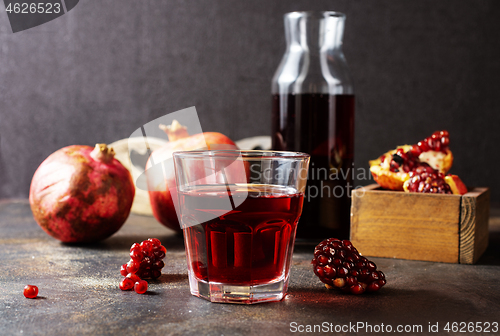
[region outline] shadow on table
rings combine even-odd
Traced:
[[[158,278],[154,280],[150,280],[154,283],[160,283],[158,284],[166,283],[170,284],[173,283],[184,282],[188,281],[188,277],[187,273],[185,274],[166,274],[164,273]]]
[[[479,259],[476,264],[479,265],[496,265],[500,266],[500,231],[489,231],[489,243],[487,248],[483,255]]]
[[[437,290],[407,289],[396,288],[389,286],[383,288],[380,292],[357,295],[348,294],[337,291],[318,288],[304,289],[289,289],[288,305],[293,306],[294,311],[299,311],[308,316],[313,316],[316,320],[321,321],[328,319],[340,318],[349,321],[359,321],[361,316],[368,322],[374,322],[394,323],[423,321],[428,322],[444,322],[456,320],[466,320],[473,316],[482,316],[486,318],[494,318],[496,312],[486,311],[470,302],[476,297],[474,295],[462,297],[454,293]],[[489,302],[494,306],[495,302]],[[315,321],[308,321],[309,324]]]

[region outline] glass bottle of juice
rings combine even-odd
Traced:
[[[342,49],[345,15],[338,12],[291,12],[284,16],[287,50],[272,80],[272,149],[305,152],[312,156],[309,168],[308,183],[301,220],[297,230],[297,238],[312,241],[333,237],[349,239],[351,195],[353,187],[354,173],[353,159],[354,153],[354,118],[355,104],[354,91],[344,55]]]

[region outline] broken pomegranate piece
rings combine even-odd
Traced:
[[[446,175],[433,171],[433,172],[417,170],[409,173],[410,179],[405,182],[403,187],[405,192],[433,193],[442,194],[457,194],[462,195],[468,192],[466,187],[457,175]]]
[[[371,292],[377,291],[386,284],[385,276],[383,272],[377,270],[376,264],[361,255],[349,240],[340,240],[333,237],[322,242],[316,246],[312,263],[314,267],[314,272],[329,290],[336,288],[354,294],[361,294],[366,291]]]
[[[404,182],[411,178],[409,174],[419,168],[432,172],[447,173],[451,167],[453,162],[453,155],[449,148],[449,133],[444,130],[435,132],[429,137],[421,141],[414,145],[408,145],[400,146],[380,156],[378,159],[370,161],[370,170],[376,182],[382,187],[386,189],[402,191]]]

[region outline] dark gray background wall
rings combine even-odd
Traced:
[[[357,101],[356,128],[356,163],[358,167],[368,167],[366,162],[398,144],[413,143],[440,129],[447,129],[451,135],[451,146],[456,158],[453,170],[469,185],[492,187],[494,202],[500,202],[499,146],[500,96],[500,3],[494,0],[446,1],[323,1],[280,1],[258,0],[246,1],[116,0],[82,1],[72,11],[56,20],[13,35],[2,3],[0,7],[0,197],[27,197],[31,178],[38,165],[53,151],[71,144],[92,144],[126,138],[141,125],[167,113],[195,105],[204,130],[223,132],[235,140],[250,136],[270,134],[270,81],[285,48],[282,14],[295,10],[335,10],[347,13],[344,49],[356,87]]]

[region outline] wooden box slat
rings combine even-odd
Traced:
[[[377,184],[354,190],[352,199],[351,218],[351,241],[363,255],[381,257],[454,263],[474,263],[485,250],[488,242],[489,194],[488,188],[476,188],[464,195],[444,195],[409,193],[381,190]]]
[[[487,248],[489,235],[488,227],[489,213],[489,201],[490,193],[487,188],[477,188],[462,196],[462,201],[460,223],[460,263],[469,264],[475,263]]]

